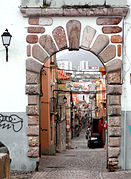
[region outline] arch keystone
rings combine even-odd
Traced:
[[[90,46],[91,43],[96,33],[96,30],[93,28],[87,25],[84,29],[83,32],[82,41],[81,46],[84,50],[85,49],[89,50]]]
[[[60,50],[66,49],[67,47],[67,41],[65,31],[63,27],[61,26],[57,27],[52,31],[52,33],[54,38],[59,49]]]
[[[79,50],[80,38],[81,27],[81,23],[79,21],[75,20],[71,20],[69,21],[68,21],[67,25],[66,25],[68,37],[69,43],[69,50]]]
[[[57,50],[56,46],[53,41],[50,35],[42,35],[40,38],[39,42],[44,49],[46,50],[49,55],[53,55],[53,54],[57,53],[58,50]]]
[[[92,52],[96,54],[97,56],[109,43],[109,37],[106,35],[98,35],[91,49],[89,50]]]
[[[43,49],[38,45],[34,45],[32,48],[32,56],[37,59],[41,62],[44,63],[48,57],[47,53],[43,51]]]

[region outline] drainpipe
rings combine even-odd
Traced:
[[[124,142],[123,140],[124,147],[123,145],[124,148],[123,149],[123,160],[124,162],[123,169],[126,170],[126,129],[127,117],[126,113],[127,107],[126,103],[127,97],[126,92],[125,77],[126,74],[124,69],[126,69],[126,65],[127,64],[123,63],[124,65],[123,72],[122,81],[122,85],[124,81],[124,104],[125,110],[124,117],[123,122],[124,120],[124,134],[123,138]],[[123,28],[123,32],[122,37],[123,35],[123,45],[124,43],[124,26],[125,28],[124,23],[124,17],[123,20],[123,25],[122,23]],[[123,48],[122,47],[123,60],[125,55],[124,48],[125,48],[125,52],[126,51],[126,47]],[[124,60],[123,61],[124,63]]]

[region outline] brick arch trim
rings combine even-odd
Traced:
[[[29,146],[28,157],[39,157],[39,116],[40,116],[39,112],[40,106],[39,107],[40,87],[40,72],[44,64],[49,57],[58,52],[65,49],[74,50],[78,50],[81,48],[89,51],[95,54],[101,61],[105,67],[107,75],[107,102],[108,132],[108,165],[113,167],[115,161],[115,168],[118,164],[118,158],[120,151],[121,124],[121,92],[122,94],[121,78],[122,60],[116,57],[116,51],[117,45],[112,44],[108,35],[108,34],[102,32],[101,34],[97,35],[96,34],[97,29],[94,28],[87,25],[82,32],[81,29],[81,22],[76,20],[69,20],[66,25],[66,29],[61,26],[56,27],[52,32],[52,36],[47,34],[48,35],[40,35],[39,40],[34,34],[32,38],[29,34],[26,41],[32,45],[32,57],[29,57],[26,61],[26,94],[28,94],[28,105],[26,108],[26,112],[28,116],[28,124],[27,133],[29,142]],[[30,45],[28,45],[28,48],[31,49]]]

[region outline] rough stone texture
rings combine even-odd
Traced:
[[[121,84],[121,71],[117,71],[117,72],[108,73],[107,76],[107,83],[110,84]]]
[[[120,153],[120,148],[118,147],[108,147],[108,157],[111,158],[118,157],[118,156]]]
[[[31,137],[28,137],[28,142],[29,146],[34,147],[39,146],[39,137],[33,137],[35,136]]]
[[[109,127],[108,130],[108,136],[113,137],[117,137],[121,136],[121,127]]]
[[[26,111],[27,115],[37,115],[38,117],[39,113],[39,106],[37,105],[28,105],[30,106],[26,106]]]
[[[69,22],[68,20],[67,26],[66,24],[68,37],[69,43],[69,50],[79,50],[80,38],[81,27],[81,23],[79,21],[75,20],[70,20]]]
[[[120,105],[121,103],[121,95],[108,95],[108,99],[107,97],[108,101],[108,105]]]
[[[31,56],[31,45],[27,45],[27,55],[28,57]]]
[[[33,72],[40,73],[41,67],[42,69],[42,64],[39,63],[31,58],[28,58],[26,61],[26,69],[29,71]]]
[[[26,71],[26,84],[38,84],[40,80],[38,79],[40,79],[40,75],[39,74],[28,71]]]
[[[28,33],[44,33],[45,32],[45,28],[43,27],[28,27]]]
[[[112,36],[111,37],[111,42],[114,43],[122,43],[122,37],[119,35],[114,35]]]
[[[112,59],[116,56],[116,46],[114,45],[109,45],[103,52],[99,54],[100,59],[105,63]]]
[[[46,60],[47,59],[49,58],[46,52],[44,52],[44,51],[39,45],[35,44],[34,46],[33,44],[32,51],[32,56],[41,62],[44,63]]]
[[[97,25],[117,25],[121,22],[122,18],[118,17],[98,17],[96,21]]]
[[[121,116],[121,106],[117,106],[115,105],[113,106],[108,106],[108,115],[111,116]]]
[[[39,116],[28,116],[28,125],[39,125]]]
[[[108,145],[111,147],[120,147],[120,137],[109,137],[108,141]]]
[[[39,25],[46,26],[51,26],[53,23],[53,19],[52,18],[48,18],[40,17],[39,20]]]
[[[117,16],[126,17],[127,14],[129,9],[128,7],[121,8],[121,7],[102,8],[96,7],[98,8],[85,8],[87,9],[82,8],[74,9],[75,8],[68,9],[58,8],[60,9],[56,9],[50,8],[52,9],[31,8],[23,8],[21,7],[20,9],[23,14],[24,17],[31,17],[37,16],[44,17],[55,16],[59,17],[64,16],[68,17],[73,16],[77,17],[82,16],[92,17],[105,16]]]
[[[105,34],[109,34],[118,33],[122,32],[122,28],[118,26],[105,26],[107,27],[102,27],[102,32]]]
[[[39,105],[39,95],[28,95],[28,103],[29,105],[32,104],[30,105],[35,104]]]
[[[33,84],[31,85],[26,85],[26,94],[35,95],[40,94],[40,85],[39,84],[35,85],[37,84]]]
[[[93,45],[90,50],[92,52],[96,54],[96,55],[100,53],[109,43],[109,37],[105,35],[98,35],[98,36],[95,41]]]
[[[71,16],[69,15],[74,16],[86,16],[87,11],[88,10],[84,8],[80,9],[76,9],[75,8],[73,9],[72,9],[68,8],[70,9],[66,8],[68,9],[63,9],[63,12],[64,16]]]
[[[42,47],[47,51],[49,55],[53,55],[54,54],[58,51],[50,35],[45,35],[41,36],[39,41]]]
[[[39,25],[39,18],[30,17],[28,20],[28,23],[31,25]]]
[[[122,94],[122,86],[120,85],[107,85],[107,94]]]
[[[33,44],[33,43],[37,43],[38,41],[38,36],[36,35],[27,35],[26,40],[27,42]]]
[[[82,40],[81,44],[81,48],[89,50],[90,49],[90,45],[96,33],[96,30],[93,28],[87,25],[84,29],[83,32]]]
[[[105,65],[106,71],[106,72],[110,72],[117,71],[121,70],[122,66],[122,60],[118,59],[115,59],[111,61]]]
[[[39,147],[30,147],[27,154],[28,157],[35,158],[39,157]]]
[[[121,125],[121,116],[108,116],[108,126],[111,127],[120,127]]]
[[[120,58],[121,54],[121,45],[117,45],[117,54]]]
[[[61,50],[67,48],[67,43],[65,31],[63,27],[61,26],[57,27],[53,30],[53,32],[52,33],[57,45],[60,51]]]
[[[39,126],[28,126],[27,129],[27,135],[30,136],[39,136]]]
[[[57,9],[49,8],[50,9],[45,8],[47,9],[43,8],[45,9],[41,9],[41,16],[45,16],[43,17],[48,16],[46,17],[52,16],[50,17],[55,16],[63,16],[63,9],[59,9],[61,8]]]

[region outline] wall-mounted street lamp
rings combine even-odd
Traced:
[[[6,49],[6,62],[8,62],[8,47],[10,44],[11,39],[12,35],[8,32],[8,29],[6,29],[4,33],[1,35],[2,39],[2,42]]]

